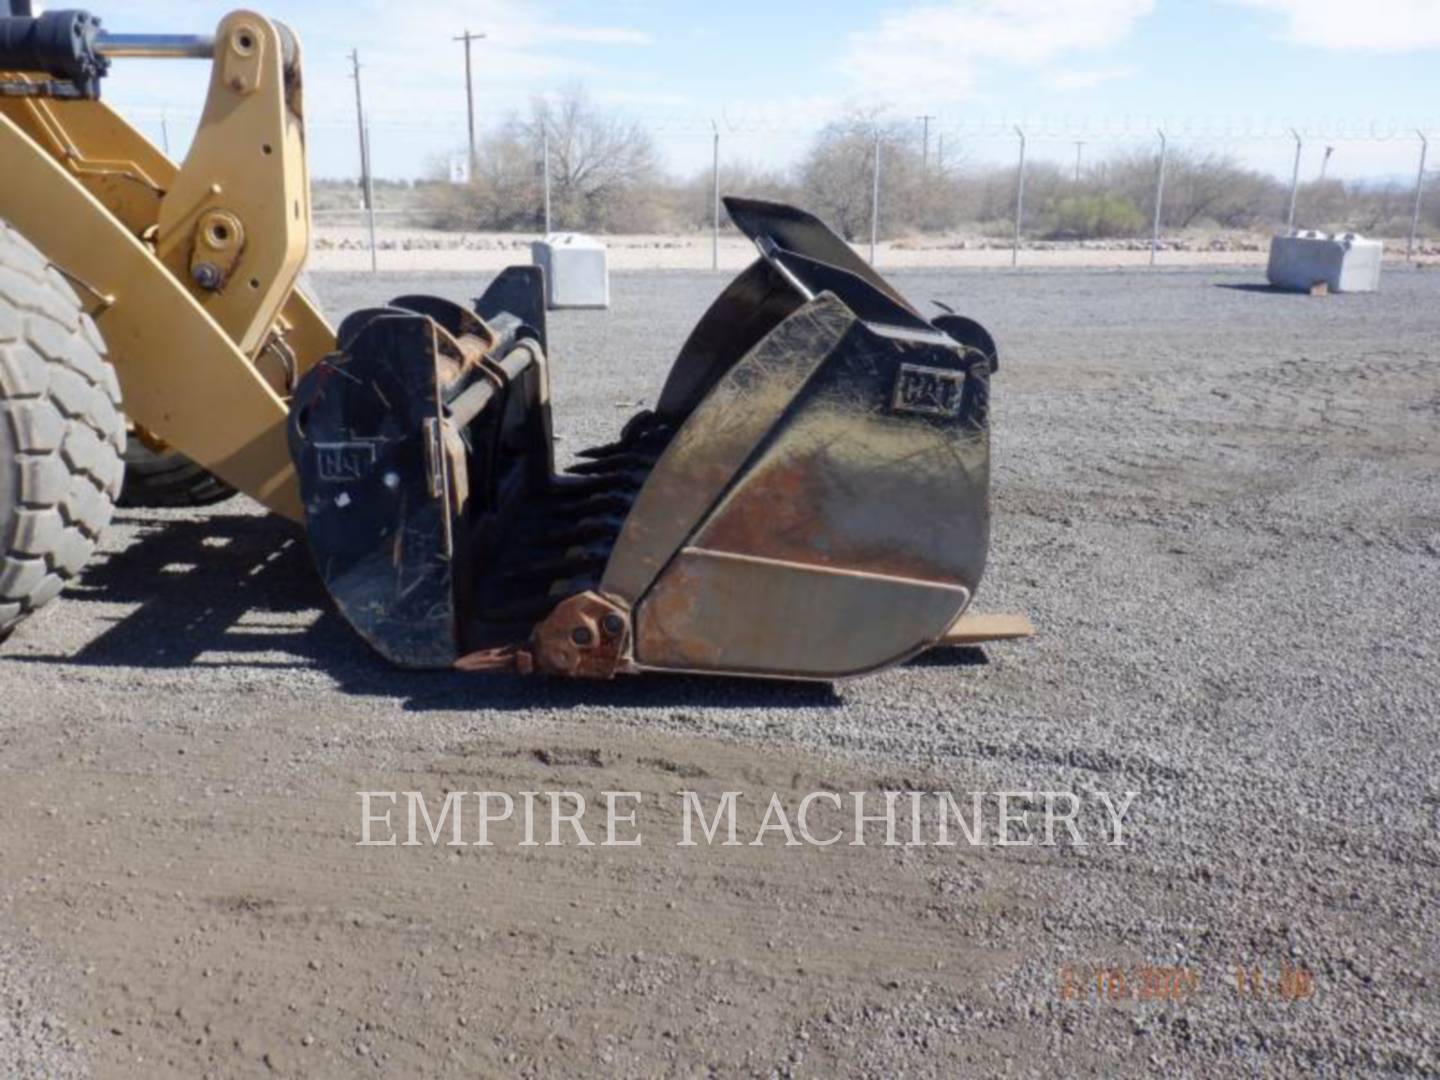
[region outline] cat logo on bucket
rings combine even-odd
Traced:
[[[892,397],[891,407],[893,411],[951,417],[958,416],[961,407],[965,374],[961,372],[903,363],[899,367]]]

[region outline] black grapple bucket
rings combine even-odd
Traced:
[[[350,317],[339,330],[339,350],[304,377],[292,405],[291,436],[315,562],[343,614],[384,656],[401,665],[600,676],[654,670],[831,679],[884,669],[948,638],[972,598],[984,568],[989,532],[989,380],[996,361],[994,344],[978,323],[950,314],[928,322],[840,239],[810,215],[776,204],[729,198],[726,208],[762,256],[725,289],[686,341],[654,409],[633,417],[613,444],[586,451],[564,475],[553,469],[542,281],[536,268],[515,267],[499,276],[471,312],[439,300],[411,297]]]

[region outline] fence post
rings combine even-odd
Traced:
[[[1301,156],[1303,143],[1300,134],[1292,127],[1291,133],[1296,143],[1295,157],[1287,218],[1287,230],[1293,231],[1295,219]]]
[[[376,234],[376,218],[371,151],[371,128],[367,122],[363,130],[363,142],[365,201],[367,209],[368,229],[372,273],[378,272],[378,264]]]
[[[870,249],[870,264],[875,266],[878,235],[878,227],[880,203],[881,147],[881,133],[877,124],[874,137],[874,152],[872,187],[872,203]]]
[[[1421,210],[1426,158],[1428,147],[1428,141],[1422,131],[1417,130],[1416,133],[1421,142],[1421,150],[1416,185],[1415,197],[1411,225],[1407,242],[1406,258],[1408,262],[1413,261],[1413,252],[1416,240]]]
[[[1019,159],[1018,163],[1016,205],[1014,233],[1012,245],[1012,267],[1018,266],[1018,253],[1022,231],[1025,172],[1026,137],[1022,129],[1017,125],[1014,129],[1019,139]]]
[[[1156,262],[1160,230],[1167,154],[1167,143],[1165,134],[1163,130],[1157,129],[1160,142],[1160,149],[1157,173],[1157,183],[1155,199],[1155,206],[1150,253],[1150,266],[1154,266]]]
[[[720,233],[720,187],[719,164],[719,149],[720,139],[718,131],[718,127],[712,118],[713,144],[713,163],[712,167],[713,181],[713,216],[712,239],[712,270],[718,270],[719,239]]]

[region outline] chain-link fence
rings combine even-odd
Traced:
[[[365,197],[355,122],[322,119],[310,121],[311,156],[318,164],[317,220],[344,222],[368,206],[383,227],[533,233],[570,229],[612,233],[711,234],[710,261],[717,263],[724,224],[718,193],[782,198],[808,207],[874,258],[882,242],[943,242],[1008,251],[1013,264],[1030,248],[1110,245],[1155,256],[1168,248],[1246,244],[1244,237],[1290,228],[1352,231],[1389,239],[1409,257],[1431,250],[1425,238],[1440,235],[1440,197],[1427,197],[1430,134],[1440,123],[1230,118],[1053,118],[970,120],[854,113],[826,124],[768,116],[700,118],[606,110],[574,91],[535,102],[503,123],[482,128],[472,152],[466,144],[466,118],[370,117],[366,149],[378,172],[373,200]],[[159,142],[170,142],[189,118],[182,112],[149,108],[133,116]]]

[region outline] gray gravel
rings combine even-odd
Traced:
[[[1440,739],[1440,475],[1440,274],[1389,269],[1379,296],[1299,297],[1249,288],[1255,275],[1206,272],[908,272],[892,278],[915,301],[941,300],[987,324],[1002,348],[996,402],[995,542],[979,608],[1028,612],[1041,631],[1032,642],[986,649],[984,664],[941,657],[837,688],[658,678],[600,686],[403,674],[386,669],[328,612],[293,530],[237,504],[206,515],[128,512],[71,599],[16,634],[0,667],[0,692],[62,706],[97,700],[127,718],[199,710],[225,720],[305,701],[321,731],[380,740],[422,731],[426,740],[500,724],[602,721],[740,740],[776,740],[940,771],[963,789],[1138,791],[1133,845],[1120,851],[1028,850],[1015,858],[1025,893],[1047,901],[1044,925],[1000,916],[956,932],[1011,943],[1020,962],[977,1027],[1034,1027],[1035,1058],[1012,1064],[1035,1075],[1101,1067],[1111,1046],[1148,1048],[1152,1065],[1203,1075],[1218,1070],[1433,1075],[1440,1071]],[[615,274],[611,312],[553,315],[557,426],[567,450],[608,439],[639,402],[652,401],[681,339],[722,283],[709,273]],[[1057,1001],[1056,971],[1063,965],[1185,964],[1204,975],[1203,993],[1160,1011]],[[947,1019],[944,1004],[917,997],[870,1023],[856,1062],[879,1074],[914,1067],[916,1046]],[[318,275],[312,283],[332,313],[420,290],[466,299],[485,282],[456,276]],[[1317,992],[1306,1002],[1247,1001],[1232,988],[1236,962],[1277,973],[1288,963],[1312,973]],[[937,897],[967,889],[962,863]]]
[[[72,1036],[67,1022],[57,1010],[57,996],[51,984],[51,966],[36,959],[38,950],[32,948],[20,950],[0,940],[0,1076],[40,1080],[69,1080],[90,1075],[85,1056]]]

